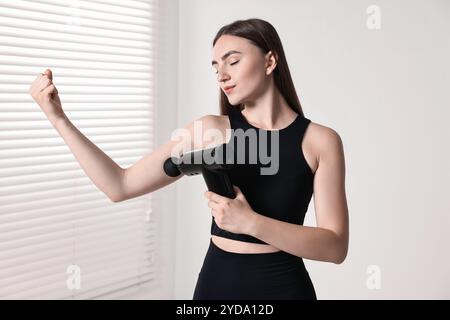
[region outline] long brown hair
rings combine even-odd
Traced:
[[[213,47],[222,35],[229,35],[241,37],[250,40],[253,44],[261,49],[264,54],[271,51],[278,57],[277,61],[277,65],[273,72],[274,82],[280,92],[291,109],[302,116],[304,116],[302,108],[291,77],[281,41],[277,32],[273,26],[269,22],[255,18],[244,20],[237,20],[221,28],[216,35],[213,42]],[[230,108],[237,107],[230,104],[227,97],[223,91],[219,89],[220,99],[220,115],[228,115]],[[242,110],[243,104],[237,106]]]

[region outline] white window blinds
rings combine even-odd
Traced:
[[[53,71],[53,81],[59,92],[63,107],[68,117],[80,131],[122,167],[128,167],[153,148],[153,133],[154,83],[158,5],[157,0],[140,1],[122,0],[72,1],[46,0],[20,1],[0,0],[0,299],[93,299],[103,297],[144,284],[156,287],[158,271],[156,224],[152,211],[151,194],[115,204],[92,183],[81,168],[68,147],[27,91],[36,76],[47,68]]]

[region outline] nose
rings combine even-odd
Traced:
[[[228,76],[224,73],[220,71],[219,70],[217,74],[218,80],[219,82],[224,81],[222,80],[227,79]]]
[[[223,81],[224,80],[229,79],[229,75],[227,73],[224,68],[222,68],[218,67],[217,70],[217,77],[219,82]]]

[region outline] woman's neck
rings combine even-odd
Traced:
[[[270,90],[266,90],[264,94],[254,101],[244,103],[244,108],[242,113],[249,123],[261,128],[272,130],[286,127],[297,115],[297,113],[289,107],[281,93],[273,86],[274,89]]]

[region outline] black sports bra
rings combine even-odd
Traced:
[[[234,168],[230,170],[230,177],[233,184],[239,187],[254,211],[262,215],[294,224],[302,225],[313,193],[313,183],[314,175],[303,154],[301,144],[306,128],[311,121],[304,116],[298,115],[294,121],[286,127],[279,130],[266,130],[250,125],[237,106],[231,108],[228,116],[232,132],[231,138],[227,144],[233,143],[234,147]],[[219,228],[212,217],[211,235],[247,242],[265,244],[267,243],[249,235],[232,233]],[[251,148],[250,138],[245,139],[245,149],[237,147],[238,141],[244,137],[256,137],[256,142]],[[268,146],[263,149],[259,146]],[[266,157],[258,156],[266,154]],[[257,150],[253,147],[257,145]],[[278,152],[279,157],[275,157]]]

